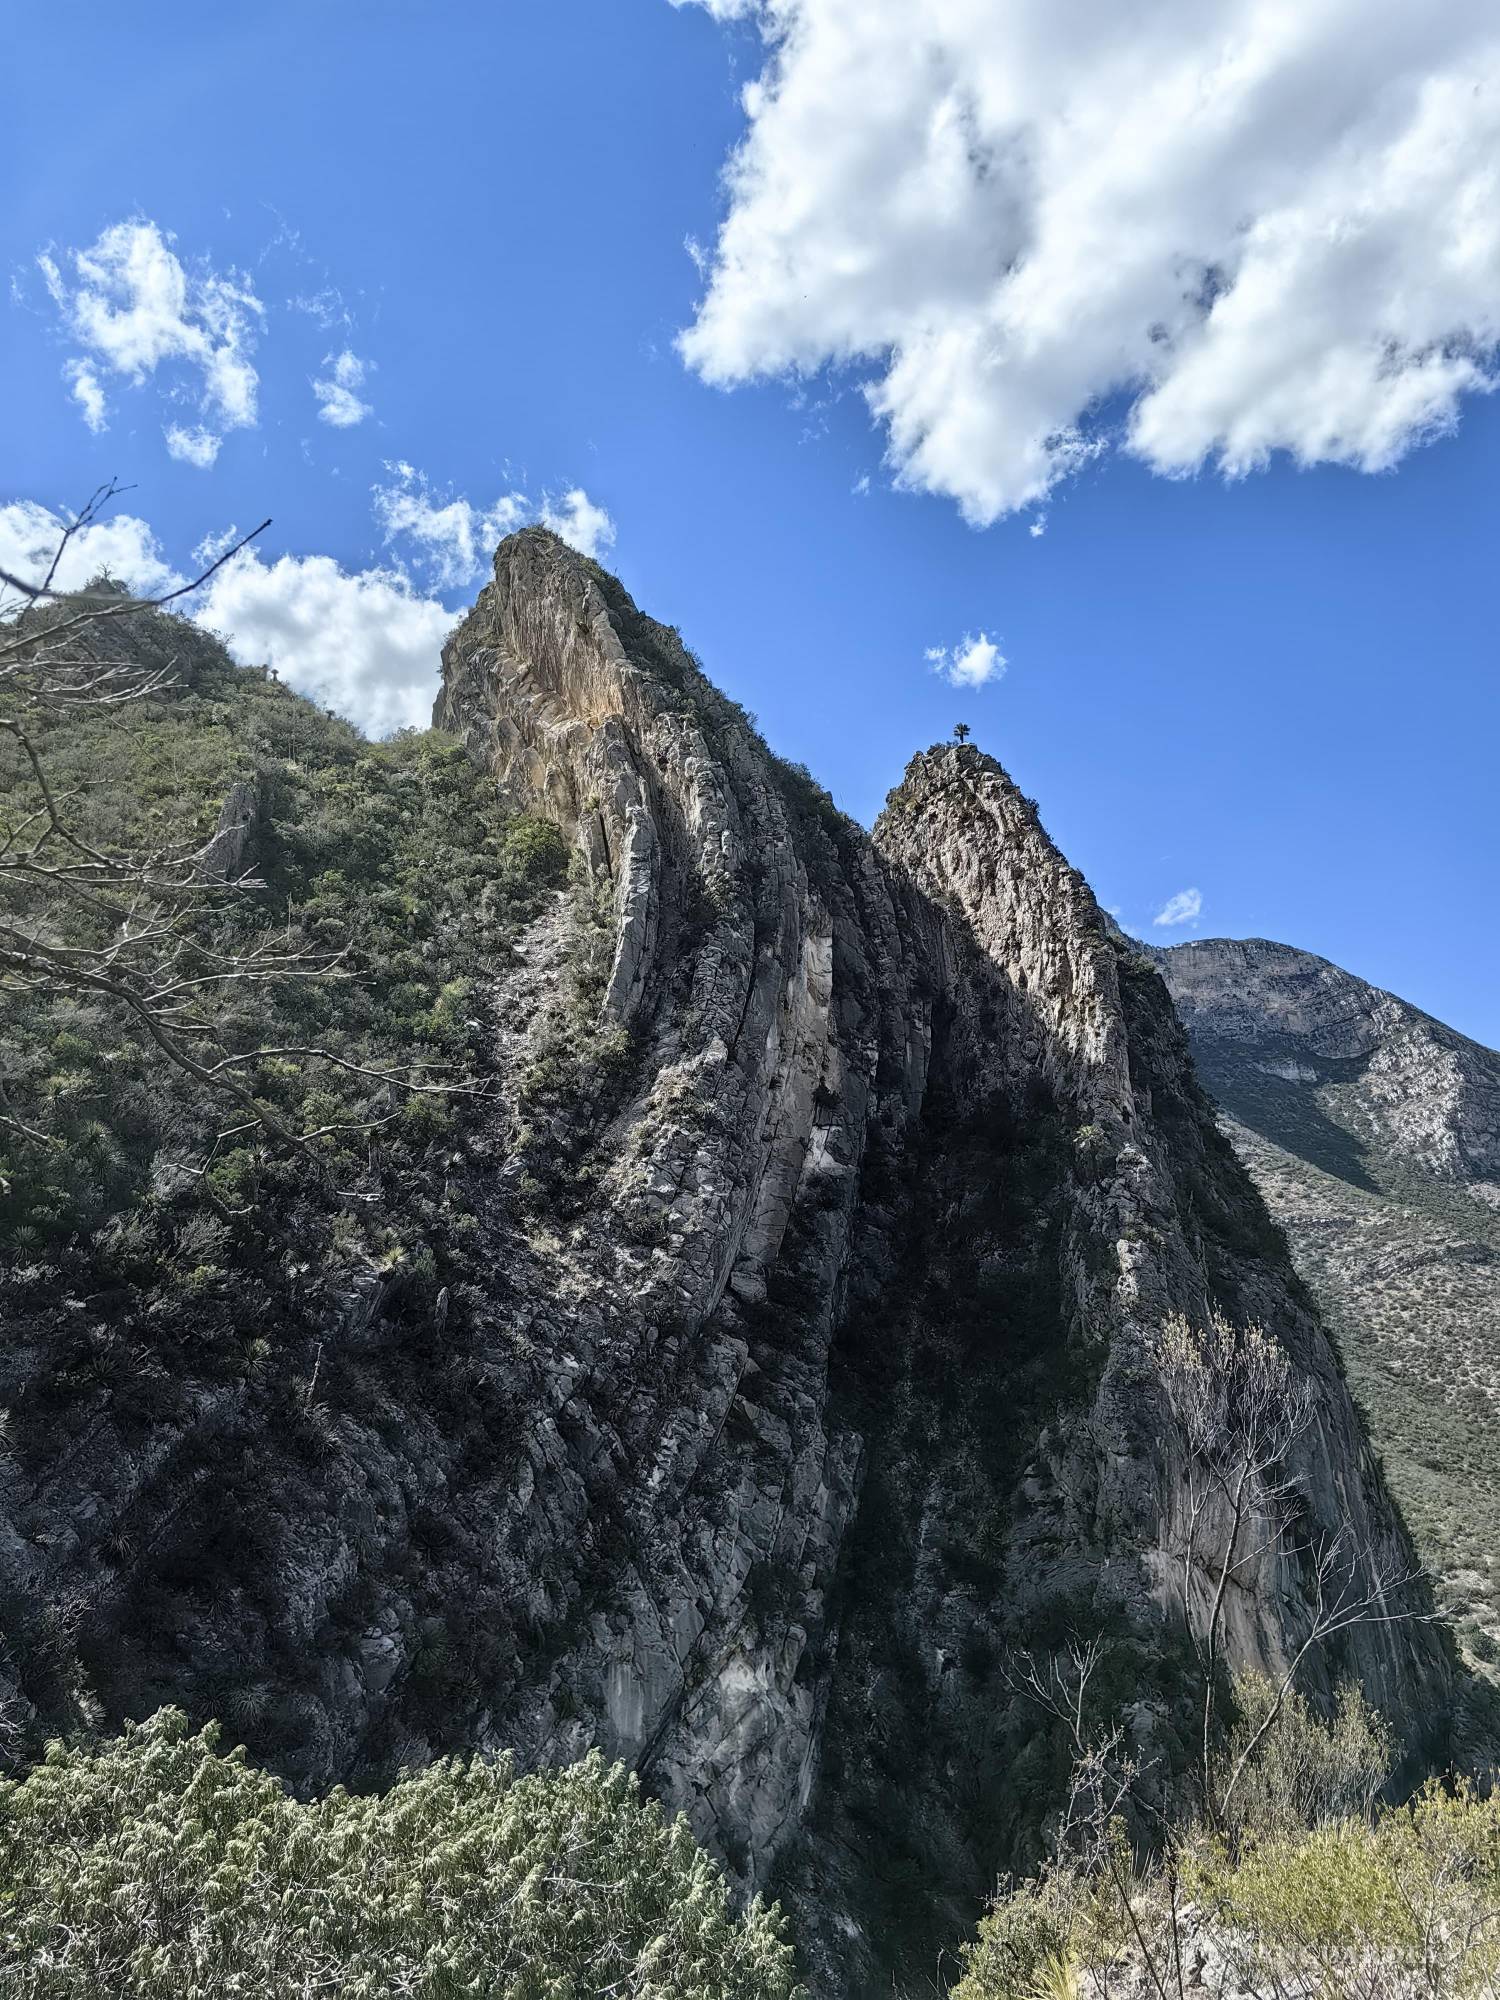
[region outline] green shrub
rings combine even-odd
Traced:
[[[680,1820],[669,1821],[622,1767],[608,1767],[597,1753],[571,1769],[516,1778],[508,1762],[451,1761],[403,1778],[384,1796],[352,1797],[341,1790],[304,1805],[237,1751],[220,1755],[214,1726],[194,1736],[181,1712],[167,1710],[98,1748],[50,1747],[45,1763],[23,1781],[0,1781],[0,1990],[11,2000],[220,2000],[281,2000],[292,1995],[421,1996],[423,2000],[592,2000],[605,1993],[645,2000],[794,2000],[792,1954],[777,1913],[757,1903],[733,1916],[723,1879]]]
[[[1234,1852],[1247,1840],[1297,1833],[1332,1819],[1368,1816],[1395,1764],[1394,1744],[1386,1726],[1353,1685],[1339,1689],[1332,1721],[1324,1722],[1295,1690],[1288,1693],[1269,1727],[1278,1694],[1275,1685],[1258,1674],[1237,1675],[1233,1689],[1236,1715],[1213,1762],[1213,1791],[1221,1802],[1220,1828]]]
[[[1189,1859],[1187,1887],[1202,1903],[1214,1933],[1241,1979],[1275,1991],[1307,1991],[1339,2000],[1372,1994],[1431,1996],[1431,2000],[1465,2000],[1495,1994],[1500,1976],[1500,1798],[1481,1798],[1464,1782],[1450,1794],[1433,1782],[1408,1806],[1365,1819],[1330,1821],[1308,1833],[1281,1833],[1251,1845],[1235,1865],[1217,1845],[1204,1842]]]
[[[1274,1688],[1256,1676],[1240,1676],[1235,1683],[1236,1720],[1225,1735],[1218,1770],[1232,1769],[1269,1716],[1270,1724],[1246,1763],[1220,1831],[1182,1827],[1148,1860],[1134,1857],[1117,1820],[1092,1869],[1064,1858],[1000,1894],[963,1956],[965,1971],[952,2000],[1028,2000],[1068,1992],[1177,1993],[1176,1967],[1204,1960],[1223,1968],[1225,1992],[1321,2000],[1491,2000],[1500,1987],[1500,1797],[1482,1798],[1464,1782],[1447,1791],[1433,1782],[1407,1807],[1378,1809],[1373,1801],[1391,1766],[1391,1741],[1383,1725],[1355,1691],[1344,1691],[1327,1722],[1296,1696],[1274,1712]]]

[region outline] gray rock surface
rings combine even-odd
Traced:
[[[739,1877],[790,1898],[821,1995],[888,1993],[893,1966],[923,1976],[969,1927],[998,1870],[1030,1861],[1063,1778],[1057,1745],[1009,1690],[1006,1649],[1101,1629],[1116,1638],[1114,1693],[1161,1756],[1172,1756],[1182,1648],[1165,1560],[1183,1504],[1181,1447],[1151,1357],[1151,1335],[1171,1312],[1260,1322],[1286,1346],[1317,1410],[1293,1470],[1310,1539],[1338,1531],[1399,1563],[1407,1546],[1330,1347],[1255,1190],[1218,1130],[1160,976],[1116,938],[999,765],[972,748],[940,747],[914,759],[872,837],[842,818],[805,774],[779,763],[668,629],[641,615],[615,581],[539,529],[502,544],[491,583],[447,645],[436,721],[460,735],[516,806],[551,817],[577,845],[577,879],[493,972],[495,1109],[462,1168],[486,1274],[457,1334],[445,1292],[418,1325],[380,1274],[361,1281],[318,1335],[357,1363],[358,1395],[333,1408],[298,1384],[272,1416],[234,1381],[190,1388],[164,1411],[70,1404],[50,1455],[0,1460],[0,1605],[22,1646],[54,1645],[76,1700],[105,1719],[175,1697],[226,1722],[305,1785],[378,1776],[452,1746],[514,1747],[525,1762],[575,1758],[593,1743],[631,1761]],[[1451,1697],[1445,1654],[1428,1626],[1359,1627],[1311,1678],[1353,1671],[1422,1757]],[[1305,1566],[1268,1555],[1236,1592],[1229,1627],[1236,1660],[1274,1667],[1295,1651],[1309,1619]],[[26,1327],[0,1359],[0,1401],[38,1392]]]
[[[1205,940],[1153,952],[1188,1029],[1200,1073],[1221,1106],[1224,1127],[1253,1175],[1338,1339],[1393,1484],[1472,1655],[1491,1678],[1500,1658],[1500,1055],[1313,954],[1261,940]]]

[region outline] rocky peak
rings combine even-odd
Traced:
[[[1115,956],[1091,890],[1045,835],[1035,802],[1025,797],[996,761],[972,745],[939,745],[913,759],[875,829],[875,842],[933,901],[951,912],[964,933],[1001,974],[1014,1005],[1038,1031],[1031,1050],[1052,1081],[1066,1081],[1088,1115],[1128,1125],[1133,1112]]]
[[[612,899],[616,947],[603,1009],[636,1036],[639,1083],[610,1128],[614,1160],[587,1222],[588,1256],[553,1294],[608,1287],[616,1326],[671,1310],[681,1406],[669,1420],[653,1364],[632,1395],[661,1410],[648,1489],[629,1484],[611,1504],[651,1553],[602,1658],[593,1638],[558,1668],[585,1726],[535,1739],[552,1756],[602,1732],[759,1885],[795,1843],[808,1932],[875,1973],[878,1884],[892,1856],[874,1827],[898,1818],[927,1903],[909,1942],[922,1950],[1025,1844],[951,1805],[954,1764],[977,1754],[1003,1803],[1024,1720],[994,1667],[1007,1648],[1064,1617],[1164,1635],[1171,1618],[1166,1551],[1177,1528],[1182,1468],[1149,1359],[1152,1332],[1173,1312],[1201,1324],[1214,1307],[1270,1327],[1315,1393],[1319,1420],[1298,1468],[1310,1520],[1398,1553],[1402,1538],[1323,1332],[1305,1305],[1257,1197],[1218,1134],[1161,979],[1112,936],[1091,894],[1000,766],[973,746],[939,746],[915,758],[869,839],[775,759],[682,647],[594,566],[533,531],[501,547],[492,584],[448,645],[439,711],[518,800],[556,816]],[[1342,1663],[1393,1713],[1440,1709],[1446,1667],[1421,1628],[1356,1633]],[[1294,1650],[1308,1613],[1297,1568],[1268,1558],[1234,1604],[1230,1641],[1239,1660],[1273,1669]],[[648,1261],[625,1248],[621,1224],[640,1192],[666,1201],[667,1237]],[[662,1498],[707,1490],[734,1495],[727,1538]],[[601,1706],[599,1674],[632,1697]]]
[[[1261,1323],[1286,1351],[1317,1412],[1292,1469],[1308,1538],[1342,1531],[1384,1555],[1407,1547],[1332,1353],[1256,1193],[1217,1129],[1159,974],[1117,938],[1000,765],[968,745],[915,757],[871,836],[844,818],[807,774],[778,760],[668,627],[640,612],[616,580],[542,529],[503,542],[490,581],[445,648],[437,715],[517,809],[552,820],[574,846],[573,881],[490,966],[474,1017],[488,1024],[496,1088],[464,1146],[434,1170],[473,1219],[464,1295],[403,1308],[375,1281],[314,1327],[319,1381],[345,1385],[342,1407],[298,1419],[228,1379],[120,1423],[85,1398],[6,1471],[0,1586],[44,1610],[141,1598],[183,1546],[171,1523],[212,1503],[224,1560],[189,1593],[168,1570],[172,1622],[115,1623],[88,1656],[107,1712],[145,1691],[214,1713],[231,1655],[286,1771],[312,1787],[462,1747],[512,1748],[525,1763],[569,1761],[593,1745],[631,1762],[751,1889],[786,1891],[828,1999],[886,1991],[969,1925],[999,1870],[1031,1863],[1058,1781],[1056,1753],[1003,1671],[1012,1648],[1109,1630],[1151,1753],[1170,1753],[1182,1631],[1167,1564],[1184,1508],[1183,1448],[1153,1358],[1153,1337],[1169,1314]],[[1356,1629],[1308,1678],[1354,1672],[1418,1754],[1447,1711],[1448,1665],[1429,1628],[1396,1623]],[[1228,1640],[1237,1663],[1282,1666],[1308,1631],[1310,1578],[1271,1538],[1235,1588]],[[276,1509],[270,1519],[221,1475],[226,1434]]]

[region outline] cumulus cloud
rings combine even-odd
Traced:
[[[584,489],[575,486],[555,501],[550,495],[544,500],[540,517],[545,525],[589,558],[597,560],[616,542],[616,528],[612,518],[605,509],[593,503]]]
[[[356,425],[372,413],[372,406],[360,398],[369,365],[347,348],[337,355],[325,357],[324,367],[331,370],[327,376],[312,379],[312,386],[319,405],[318,414],[321,420],[337,428],[348,428]]]
[[[350,574],[327,556],[283,557],[268,563],[250,549],[217,572],[191,611],[195,621],[221,634],[232,656],[246,664],[268,664],[299,690],[348,717],[374,736],[405,726],[427,727],[436,690],[441,646],[457,615],[419,594],[401,572],[376,568]]]
[[[1153,918],[1155,926],[1174,927],[1193,921],[1201,915],[1203,899],[1199,889],[1191,887],[1172,894]]]
[[[997,644],[983,631],[976,635],[968,634],[954,647],[934,647],[926,649],[924,657],[932,669],[956,687],[976,689],[1003,676],[1008,663]]]
[[[387,545],[403,543],[437,588],[456,589],[474,581],[484,572],[495,544],[534,515],[524,493],[503,494],[488,508],[477,507],[465,497],[436,494],[425,476],[403,461],[386,465],[392,482],[373,488],[373,509]]]
[[[457,615],[418,592],[402,573],[379,568],[350,573],[322,555],[265,560],[253,548],[232,559],[199,591],[180,601],[183,613],[219,635],[240,663],[270,665],[291,685],[351,719],[372,734],[427,724],[436,687],[441,646]],[[105,569],[139,595],[155,597],[188,581],[167,559],[148,523],[129,515],[119,515],[83,529],[70,544],[58,573],[58,588],[80,588]],[[0,505],[0,567],[33,581],[45,575],[65,525],[58,514],[34,501]],[[193,552],[195,575],[233,544],[235,530],[205,538]]]
[[[164,367],[176,372],[166,386],[178,393],[190,381],[202,415],[220,431],[255,424],[259,379],[251,358],[264,309],[245,278],[234,272],[222,275],[206,265],[189,272],[156,222],[139,218],[107,227],[89,249],[42,253],[37,262],[66,330],[83,351],[68,362],[65,372],[89,426],[98,431],[106,421],[106,400],[101,375],[116,375],[138,386]]]
[[[150,526],[138,518],[124,513],[86,526],[71,539],[58,567],[53,586],[61,591],[82,589],[102,573],[107,573],[141,596],[157,596],[177,587],[185,580],[166,559]],[[29,582],[40,583],[49,570],[66,526],[61,515],[35,501],[23,500],[0,506],[0,567]]]
[[[164,428],[164,436],[169,454],[176,459],[202,469],[209,469],[216,461],[222,441],[219,435],[202,427],[186,427],[174,425]]]
[[[489,507],[479,507],[464,497],[434,490],[426,476],[405,461],[388,464],[391,482],[373,488],[373,509],[388,546],[401,545],[437,589],[456,589],[476,581],[487,568],[495,545],[508,533],[537,519],[593,559],[614,544],[617,529],[607,510],[595,504],[580,486],[556,498],[548,494],[538,506],[520,490],[499,496]]]
[[[1274,452],[1376,472],[1456,421],[1462,397],[1493,387],[1500,330],[1500,23],[1489,0],[1368,8],[1352,0],[1151,0],[1123,9],[1110,0],[928,0],[757,0],[766,67],[743,95],[748,132],[726,168],[727,209],[696,318],[679,342],[687,362],[713,384],[854,363],[903,484],[951,496],[975,524],[1028,505],[1111,444],[1172,476],[1210,465],[1233,477],[1263,466]],[[699,0],[721,19],[751,10],[731,0]]]

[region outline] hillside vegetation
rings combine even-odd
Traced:
[[[404,1777],[379,1798],[336,1792],[305,1805],[235,1751],[223,1755],[214,1726],[194,1735],[180,1712],[167,1710],[113,1742],[76,1750],[53,1744],[44,1763],[23,1782],[0,1780],[0,1990],[11,2000],[182,2000],[194,1995],[263,2000],[330,1994],[348,2000],[419,1994],[423,2000],[596,2000],[609,1993],[641,2000],[793,2000],[792,1953],[776,1914],[758,1905],[733,1915],[723,1879],[680,1820],[669,1822],[628,1773],[594,1755],[568,1770],[516,1778],[508,1761],[452,1760]]]
[[[250,895],[205,896],[186,934],[190,954],[257,947],[290,966],[286,976],[203,986],[193,1040],[236,1052],[271,1051],[238,1071],[238,1081],[292,1133],[321,1133],[304,1148],[270,1145],[263,1129],[217,1138],[243,1121],[234,1103],[175,1072],[138,1021],[103,995],[26,1002],[6,991],[0,1047],[12,1122],[0,1130],[0,1222],[12,1247],[73,1264],[84,1258],[169,1306],[183,1288],[201,1295],[258,1240],[283,1255],[289,1226],[312,1269],[404,1256],[403,1223],[425,1220],[411,1170],[464,1123],[465,1093],[408,1089],[379,1079],[383,1070],[450,1085],[484,1073],[484,1022],[473,984],[566,876],[566,846],[553,826],[508,814],[460,748],[434,731],[373,743],[260,672],[233,667],[215,643],[184,622],[152,615],[133,620],[128,645],[143,666],[169,669],[171,684],[123,709],[94,708],[31,721],[52,792],[68,797],[78,834],[104,851],[208,843],[231,792],[248,800],[248,832],[238,869],[261,885]],[[36,790],[18,746],[0,738],[0,789],[15,820],[36,804]],[[63,934],[87,938],[96,922],[87,907],[62,912]]]

